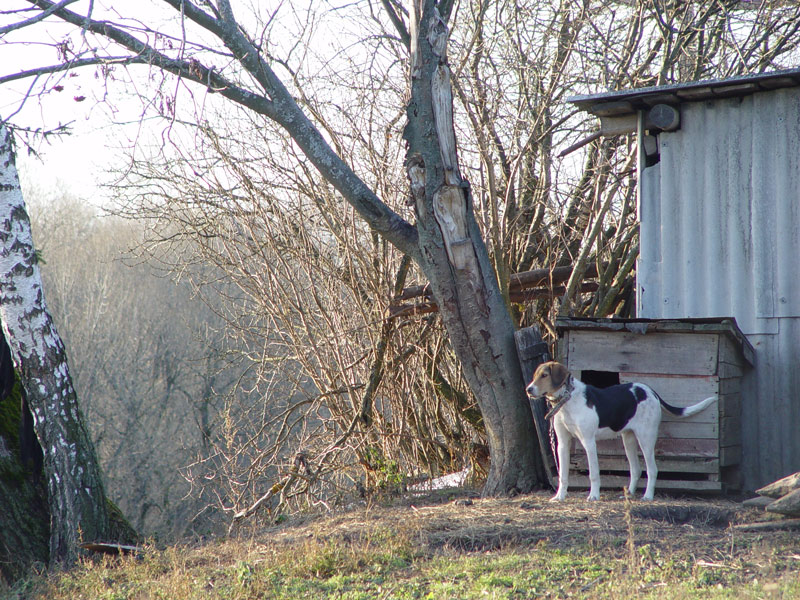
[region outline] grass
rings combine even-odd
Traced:
[[[4,592],[8,599],[94,600],[163,599],[299,599],[427,599],[618,598],[635,594],[636,598],[800,598],[800,542],[794,533],[774,533],[767,536],[737,533],[707,516],[707,504],[697,501],[689,512],[682,508],[682,523],[673,522],[675,501],[660,501],[664,520],[636,515],[636,506],[608,500],[591,507],[576,500],[554,507],[542,496],[530,496],[518,500],[476,500],[471,507],[435,502],[355,509],[351,512],[265,529],[242,540],[224,540],[193,547],[146,548],[139,557],[89,559],[70,571],[35,574]]]

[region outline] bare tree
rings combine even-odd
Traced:
[[[389,462],[396,478],[424,470],[460,469],[470,443],[481,443],[483,430],[449,352],[442,344],[442,329],[434,315],[423,329],[401,319],[388,319],[393,296],[398,295],[411,272],[411,264],[360,223],[352,210],[341,206],[330,186],[309,170],[282,169],[281,156],[291,152],[290,145],[275,135],[269,122],[255,121],[248,130],[229,113],[225,123],[194,132],[205,152],[202,159],[133,160],[130,175],[141,184],[128,184],[117,191],[126,201],[126,214],[151,222],[164,258],[182,261],[170,266],[191,274],[200,294],[225,319],[231,353],[240,356],[253,375],[241,384],[255,386],[230,399],[221,436],[213,440],[214,452],[194,466],[195,481],[226,489],[224,506],[234,514],[244,514],[271,489],[269,508],[334,498],[363,467],[372,483],[387,483]],[[292,474],[298,452],[305,458],[303,478]],[[258,147],[258,159],[244,164],[237,157]],[[182,221],[180,235],[173,228],[157,229],[158,224]],[[215,164],[213,177],[198,164]],[[190,247],[192,252],[178,252],[174,246]],[[292,194],[272,193],[280,189],[297,190]],[[464,415],[473,422],[465,428]],[[358,483],[369,489],[370,480]]]
[[[149,212],[155,222],[166,216],[187,235],[208,241],[198,256],[237,276],[233,288],[216,290],[240,309],[227,316],[241,338],[241,352],[261,368],[258,392],[290,399],[253,423],[277,428],[264,453],[257,452],[255,432],[241,437],[236,452],[213,453],[218,469],[250,470],[245,487],[224,492],[222,502],[238,514],[255,505],[248,498],[288,500],[297,489],[286,483],[316,485],[333,459],[345,461],[349,451],[369,466],[375,447],[396,436],[385,416],[402,414],[400,398],[427,386],[436,390],[421,416],[397,420],[404,437],[415,422],[417,438],[430,440],[425,453],[446,445],[465,420],[436,420],[437,397],[471,415],[457,383],[463,376],[477,399],[483,420],[467,419],[478,437],[486,433],[494,457],[486,492],[524,490],[541,480],[509,332],[516,323],[539,321],[549,328],[556,313],[620,315],[630,310],[631,273],[638,253],[632,145],[626,137],[593,141],[580,158],[559,159],[555,150],[592,131],[562,101],[572,93],[660,83],[773,68],[795,48],[798,8],[782,2],[651,3],[647,2],[465,3],[451,16],[452,2],[414,3],[407,12],[397,2],[383,2],[384,14],[361,12],[355,25],[366,30],[362,40],[384,42],[365,51],[342,49],[343,63],[365,61],[375,68],[354,72],[331,60],[305,63],[312,51],[305,33],[287,45],[272,31],[277,15],[235,20],[228,1],[201,5],[169,0],[163,4],[179,11],[181,29],[149,28],[139,22],[94,20],[47,2],[30,2],[92,35],[104,36],[123,49],[114,64],[146,63],[178,76],[176,88],[160,87],[149,105],[170,121],[176,147],[189,140],[205,153],[165,155],[168,162],[147,167],[134,163],[130,185],[140,176],[152,184],[148,193],[173,202],[171,210]],[[427,317],[412,336],[406,323],[389,324],[381,318],[394,285],[403,281],[403,256],[415,261],[409,277],[430,281],[428,300],[434,301],[442,321]],[[200,134],[182,139],[177,90],[190,80],[214,94],[202,101],[225,109],[224,118],[209,110],[192,115]],[[384,377],[388,366],[408,365],[408,355],[429,369],[422,385],[402,379],[390,393]],[[550,280],[531,291],[512,287],[514,273],[539,267],[551,272]],[[76,37],[70,61],[50,67],[50,73],[87,63],[110,68],[109,55],[88,57]],[[238,119],[264,135],[236,140],[239,133],[218,124],[222,119]],[[364,330],[367,341],[333,345],[320,332],[346,337]],[[429,332],[444,322],[453,346],[448,350]],[[379,238],[366,231],[337,200],[345,198]],[[407,83],[410,87],[406,129],[398,118]],[[267,307],[258,299],[272,294],[284,300],[285,310]],[[379,432],[363,426],[364,417],[386,420]],[[255,483],[268,469],[272,469],[266,494]],[[313,449],[313,461],[303,453],[286,453],[291,438],[293,448]],[[272,69],[282,69],[291,85],[289,94]],[[292,384],[273,377],[279,361]],[[407,155],[401,158],[396,141],[405,133]],[[317,419],[294,419],[302,405]],[[441,358],[454,352],[462,372]],[[317,24],[313,12],[306,17],[307,33]],[[362,314],[358,320],[342,312],[342,305]],[[340,288],[315,274],[339,277]],[[588,273],[596,273],[593,287],[581,283]],[[402,80],[396,65],[411,60]],[[349,87],[341,100],[326,93]],[[567,277],[555,280],[557,269],[566,269]],[[385,401],[391,410],[369,410]],[[397,177],[404,163],[408,183]],[[254,322],[260,335],[247,335]],[[274,124],[289,136],[277,136]]]
[[[506,309],[478,226],[474,220],[468,182],[459,174],[453,125],[450,73],[447,57],[449,2],[438,6],[431,0],[415,5],[407,25],[401,25],[400,13],[392,12],[411,51],[412,91],[405,138],[409,146],[408,165],[417,223],[412,225],[388,207],[338,155],[304,113],[274,71],[268,55],[259,50],[258,33],[248,33],[236,19],[231,3],[223,0],[205,8],[187,1],[167,0],[185,22],[182,31],[192,33],[186,26],[191,22],[220,42],[221,62],[207,52],[189,56],[186,37],[175,51],[158,49],[136,30],[91,18],[44,0],[29,3],[85,31],[109,40],[128,53],[126,63],[143,62],[203,86],[282,125],[308,159],[345,200],[351,204],[372,229],[412,258],[430,280],[444,322],[465,375],[482,411],[492,457],[485,493],[528,491],[541,482],[541,461],[537,455],[534,432],[514,348],[513,324]],[[106,62],[98,56],[90,62]]]

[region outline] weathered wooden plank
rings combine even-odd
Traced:
[[[735,339],[728,335],[720,335],[720,362],[735,364],[745,366],[752,366],[755,360],[754,355],[754,350],[744,336],[739,339]]]
[[[742,445],[732,445],[730,446],[721,446],[719,449],[719,458],[721,467],[727,467],[740,464],[742,456]]]
[[[555,359],[565,365],[569,365],[569,344],[570,332],[567,331],[557,340],[555,349],[556,355]]]
[[[687,417],[681,417],[673,415],[667,411],[663,410],[662,413],[662,426],[666,423],[687,423],[711,425],[715,425],[716,426],[719,421],[717,412],[715,409],[715,405],[713,403],[703,411],[694,415]]]
[[[693,439],[718,439],[719,433],[719,424],[715,422],[711,423],[696,422],[687,420],[662,421],[659,430],[659,437],[663,439]]]
[[[746,507],[753,508],[765,508],[766,506],[774,501],[772,498],[761,496],[756,496],[742,501],[742,505]]]
[[[692,458],[684,460],[674,459],[657,459],[657,463],[660,473],[700,473],[719,474],[719,459],[712,459]],[[608,457],[600,455],[598,459],[601,471],[629,471],[629,465],[626,458],[620,457]],[[588,460],[583,452],[572,456],[570,463],[573,469],[588,471]],[[642,466],[645,466],[640,452],[639,456]]]
[[[719,381],[719,395],[736,395],[741,393],[741,377],[735,377],[733,378],[723,379]]]
[[[622,116],[600,116],[600,133],[607,136],[628,133],[635,133],[637,127],[638,117],[637,113],[633,113]]]
[[[741,396],[738,392],[734,394],[721,394],[718,399],[720,419],[727,416],[733,417],[741,415]]]
[[[715,335],[695,335],[683,333],[655,334],[644,335],[627,332],[570,331],[569,340],[569,368],[575,370],[589,369],[616,372],[630,372],[660,374],[715,375],[718,355],[718,345]]]
[[[523,379],[526,383],[531,380],[536,367],[550,359],[548,346],[543,340],[537,327],[533,326],[515,331],[515,343],[517,347],[518,357]],[[544,400],[540,399],[529,398],[530,405],[539,443],[539,448],[544,463],[547,476],[552,487],[557,487],[557,467],[549,443],[549,423],[545,420],[546,409]]]
[[[721,379],[736,378],[743,376],[743,371],[742,366],[738,364],[734,364],[730,363],[720,362],[717,366],[717,373]]]
[[[720,419],[719,434],[720,446],[726,446],[741,445],[742,441],[741,424],[741,418],[739,414],[734,416],[726,416]]]
[[[800,517],[800,489],[796,489],[776,500],[766,507],[766,511],[772,512],[794,517]]]
[[[719,389],[719,379],[715,376],[696,376],[643,374],[628,372],[619,372],[620,383],[627,383],[636,382],[645,384],[652,388],[664,401],[674,406],[681,407],[689,406],[697,403],[708,397],[717,396]],[[701,412],[688,418],[678,418],[663,410],[662,421],[678,420],[710,423],[717,422],[717,412],[716,405],[712,405]]]
[[[795,490],[800,489],[800,472],[798,472],[787,476],[763,487],[755,491],[757,494],[775,499],[779,498]]]
[[[751,344],[732,319],[726,318],[651,319],[596,319],[559,317],[556,322],[556,328],[559,334],[566,330],[573,329],[604,331],[631,331],[639,333],[681,332],[698,334],[719,335],[730,339],[735,346],[742,347],[743,357],[753,365],[755,352]]]
[[[739,364],[742,362],[741,351],[737,349],[731,340],[727,336],[721,335],[719,338],[719,361],[734,364]]]
[[[723,483],[719,481],[699,480],[669,480],[660,478],[656,480],[656,489],[667,490],[700,491],[721,491]],[[629,485],[629,478],[625,476],[604,475],[601,479],[601,491],[607,491],[615,489],[621,490]],[[575,474],[570,474],[570,489],[589,489],[589,480],[588,476]],[[645,476],[638,482],[637,489],[644,488],[647,484]]]
[[[733,528],[739,531],[760,532],[793,529],[800,529],[800,519],[775,519],[777,520],[756,523],[752,523],[733,525]]]
[[[715,458],[719,456],[719,448],[717,439],[670,439],[660,438],[656,443],[655,453],[657,458],[662,457],[692,457]],[[598,453],[609,455],[617,454],[624,457],[624,448],[620,439],[602,440],[597,442]]]
[[[719,446],[717,440],[708,438],[692,439],[682,439],[660,438],[656,443],[655,453],[657,460],[673,458],[702,458],[711,459],[719,457]],[[598,455],[625,457],[625,451],[620,438],[605,440],[597,440]],[[583,453],[583,448],[577,440],[572,439],[571,453]],[[728,448],[738,448],[732,446]]]

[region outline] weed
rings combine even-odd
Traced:
[[[627,488],[623,488],[624,500],[624,518],[627,532],[626,545],[628,556],[628,565],[629,571],[632,576],[639,575],[640,567],[639,557],[636,551],[634,531],[632,511],[632,504],[630,495]]]

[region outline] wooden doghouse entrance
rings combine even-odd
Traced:
[[[745,369],[753,365],[754,350],[732,319],[645,320],[641,319],[567,319],[557,320],[559,359],[583,382],[605,388],[616,383],[639,382],[649,385],[667,402],[676,406],[692,405],[710,396],[717,396],[719,400],[697,415],[681,419],[664,412],[656,448],[658,470],[657,489],[697,492],[723,492],[740,488],[741,436],[741,378]],[[629,485],[628,465],[621,439],[602,440],[597,443],[603,489],[620,489]],[[574,441],[571,457],[570,487],[589,487],[587,457],[579,442]],[[647,485],[644,472],[639,487]]]

